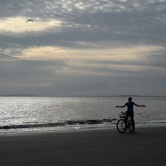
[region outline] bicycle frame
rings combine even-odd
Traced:
[[[132,123],[130,115],[128,118],[127,127],[125,123],[126,119],[126,112],[121,112],[121,114],[119,114],[120,119],[117,121],[117,130],[121,133],[125,133],[127,130],[128,128],[130,132],[134,132],[134,127]]]

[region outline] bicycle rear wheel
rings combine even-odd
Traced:
[[[129,120],[128,125],[128,127],[130,132],[135,132],[135,121],[134,123],[134,127],[131,120]]]
[[[125,133],[126,132],[125,123],[124,119],[120,119],[119,121],[118,119],[117,126],[117,130],[121,133]]]

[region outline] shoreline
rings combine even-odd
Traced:
[[[29,135],[34,134],[32,135],[39,134],[59,133],[78,132],[85,131],[102,130],[114,130],[118,132],[116,126],[116,124],[112,125],[107,125],[97,126],[93,125],[85,126],[70,126],[67,128],[63,126],[64,127],[47,127],[43,128],[19,129],[1,129],[0,132],[0,137],[3,136],[11,136],[13,135],[18,136],[25,135]],[[166,123],[153,123],[149,124],[136,124],[136,130],[139,129],[148,128],[165,127],[166,127]]]

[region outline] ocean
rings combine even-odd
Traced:
[[[0,133],[9,132],[35,131],[52,130],[62,130],[77,129],[94,127],[98,128],[103,127],[116,127],[116,123],[119,118],[118,116],[121,111],[126,111],[126,108],[116,108],[115,105],[124,105],[127,101],[127,97],[0,97]],[[133,97],[133,100],[136,104],[145,105],[147,106],[145,108],[139,107],[134,107],[136,126],[137,124],[146,125],[166,125],[166,97]]]

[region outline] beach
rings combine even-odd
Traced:
[[[165,147],[166,133],[166,127],[138,127],[136,133],[132,134],[128,132],[123,134],[118,133],[116,129],[108,129],[110,128],[102,129],[75,130],[60,132],[54,132],[32,133],[12,134],[0,135],[0,166],[7,165],[54,165],[58,166],[65,165],[93,165],[97,166],[104,165],[134,165],[138,166],[147,165],[166,165],[166,159],[165,155],[166,151]]]

